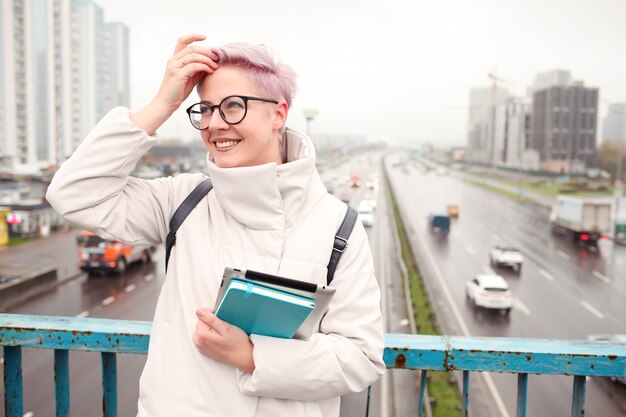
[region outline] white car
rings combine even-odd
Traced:
[[[523,261],[523,257],[521,253],[518,249],[514,247],[504,246],[499,245],[490,250],[489,256],[491,265],[498,267],[499,266],[507,266],[511,267],[516,271],[520,273]]]
[[[466,282],[466,297],[477,307],[481,307],[487,309],[497,309],[508,315],[513,305],[513,297],[508,285],[504,279],[498,275],[481,274],[475,276]]]
[[[358,216],[362,223],[366,227],[370,227],[374,225],[374,212],[372,206],[366,202],[361,201],[357,210],[358,212]]]
[[[371,207],[372,211],[376,209],[376,202],[375,198],[369,197],[365,197],[361,199],[360,204],[360,205],[364,206],[366,205],[370,207]]]

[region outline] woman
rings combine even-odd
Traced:
[[[54,177],[47,194],[48,200],[68,221],[94,231],[102,237],[132,243],[158,244],[164,242],[172,214],[188,194],[206,177],[201,174],[186,174],[153,180],[142,180],[128,176],[142,156],[157,142],[156,130],[175,112],[197,84],[200,102],[188,109],[190,120],[200,133],[208,152],[208,170],[214,189],[198,204],[180,228],[155,313],[147,362],[140,380],[139,416],[339,416],[339,395],[360,391],[377,380],[384,370],[382,352],[384,344],[379,290],[374,274],[372,258],[364,229],[358,221],[333,278],[336,291],[317,333],[305,341],[244,334],[242,330],[216,318],[212,309],[225,266],[250,269],[324,285],[334,236],[347,208],[326,191],[315,168],[315,151],[309,137],[284,127],[295,88],[295,75],[289,67],[276,63],[263,46],[236,44],[210,50],[193,43],[206,37],[197,34],[180,37],[157,95],[149,105],[132,115],[126,108],[116,108],[103,118]]]

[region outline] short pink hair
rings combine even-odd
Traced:
[[[228,66],[241,68],[246,74],[253,85],[274,99],[278,100],[283,99],[290,109],[296,90],[296,73],[292,68],[277,61],[269,48],[264,45],[258,45],[243,43],[230,43],[221,47],[211,48],[219,57],[218,65],[223,66]]]

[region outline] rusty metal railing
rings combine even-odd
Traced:
[[[469,372],[502,372],[518,374],[517,417],[525,417],[528,386],[528,374],[546,374],[569,375],[573,376],[572,416],[584,416],[586,376],[626,377],[626,344],[620,344],[582,340],[572,341],[563,340],[463,337],[386,334],[384,358],[387,368],[422,370],[419,404],[423,403],[424,387],[428,371],[463,371],[462,416],[468,415]],[[116,360],[118,353],[147,354],[151,326],[151,322],[84,318],[0,314],[0,343],[4,348],[5,404],[5,417],[23,417],[22,376],[22,348],[54,349],[55,416],[70,416],[70,389],[68,355],[69,350],[101,352],[102,361],[103,415],[109,417],[117,416],[117,391]]]

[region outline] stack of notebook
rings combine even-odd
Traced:
[[[292,338],[298,329],[316,307],[314,299],[254,283],[231,278],[216,311],[217,317],[242,329],[248,334],[257,334],[281,338]]]

